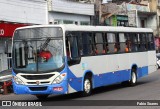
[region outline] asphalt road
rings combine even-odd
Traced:
[[[54,106],[55,105],[53,104],[58,102],[59,104],[63,104],[65,103],[64,100],[67,101],[74,100],[78,100],[78,103],[81,99],[83,103],[84,102],[88,102],[84,100],[97,100],[98,103],[100,99],[101,100],[118,100],[121,102],[122,100],[160,100],[160,70],[157,71],[149,75],[138,80],[138,82],[136,86],[132,87],[127,87],[123,86],[120,84],[116,84],[114,85],[97,88],[93,90],[93,94],[90,96],[86,97],[82,97],[81,98],[80,93],[76,93],[67,95],[56,95],[58,96],[53,95],[49,96],[49,98],[45,100],[45,104],[53,105],[53,106],[47,106],[47,108],[54,108],[59,109],[63,108],[68,109],[73,109],[77,108],[82,109],[88,108],[91,109],[95,108],[100,109],[98,108],[105,109],[120,109],[118,108],[125,109],[130,109],[128,108],[137,109],[151,109],[149,108],[159,109],[160,107],[160,106],[118,106],[76,106]],[[1,95],[0,98],[2,100],[27,100],[31,101],[36,100],[37,102],[37,98],[32,95],[19,95],[11,94],[9,95]],[[33,107],[38,109],[41,108],[43,109],[45,107]],[[58,100],[62,100],[63,101],[58,101]],[[127,101],[125,102],[128,103]],[[95,103],[94,101],[93,103]]]

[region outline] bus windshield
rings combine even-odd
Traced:
[[[13,69],[19,72],[28,73],[41,73],[50,72],[60,68],[64,65],[64,57],[63,46],[63,42],[62,35],[63,37],[62,29],[60,28],[46,27],[48,28],[43,27],[45,28],[32,28],[22,29],[15,31],[13,39]]]

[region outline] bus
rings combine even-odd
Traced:
[[[13,62],[12,71],[13,77],[12,81],[14,93],[19,94],[30,94],[35,95],[38,99],[42,99],[46,98],[51,94],[65,94],[77,92],[82,92],[82,96],[86,96],[91,95],[92,89],[117,83],[124,83],[133,86],[136,84],[138,79],[156,71],[156,54],[153,33],[153,29],[143,28],[123,27],[101,26],[89,26],[67,25],[37,25],[33,26],[21,27],[15,30],[13,37],[12,46],[12,64]]]

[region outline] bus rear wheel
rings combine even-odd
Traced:
[[[132,70],[131,75],[131,77],[129,81],[126,81],[122,82],[122,85],[125,86],[135,86],[137,82],[137,79],[136,70]]]
[[[131,78],[129,82],[129,86],[135,86],[137,82],[137,78],[136,71],[134,70],[132,70],[131,74]]]
[[[34,95],[40,100],[44,100],[50,95],[44,94],[42,95]]]
[[[83,96],[87,96],[91,95],[92,89],[92,81],[90,76],[86,76],[84,79],[83,86],[83,93],[82,91],[83,95]]]

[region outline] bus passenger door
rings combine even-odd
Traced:
[[[70,36],[68,36],[66,42],[66,50],[67,54],[66,52],[68,59],[68,65],[71,66],[75,64],[78,64],[80,61],[79,53],[78,50],[77,37],[72,35]]]
[[[73,32],[69,32],[67,33],[66,42],[66,51],[68,55],[67,57],[68,57],[67,61],[68,65],[68,73],[67,71],[68,77],[68,83],[69,81],[68,88],[68,93],[72,93],[77,91],[81,91],[81,85],[82,85],[80,81],[82,81],[80,77],[79,76],[81,73],[82,75],[81,70],[81,65],[79,64],[80,62],[80,58],[78,48],[77,33]]]

